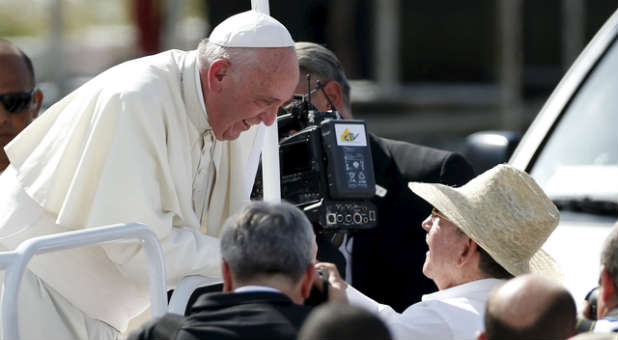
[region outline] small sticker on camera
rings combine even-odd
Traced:
[[[365,132],[364,125],[360,124],[338,123],[335,126],[337,145],[342,146],[367,146],[366,136]]]

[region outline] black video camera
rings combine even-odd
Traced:
[[[296,96],[286,110],[281,108],[277,119],[279,138],[279,152],[281,183],[281,198],[302,208],[318,231],[335,231],[365,229],[375,227],[377,223],[376,207],[370,200],[375,193],[375,181],[372,158],[366,130],[365,122],[361,120],[341,120],[339,114],[331,103],[332,111],[320,112],[310,102],[311,91],[307,95]],[[252,199],[259,199],[263,198],[261,170],[260,166],[252,194]],[[318,80],[318,88],[330,103],[330,101]]]

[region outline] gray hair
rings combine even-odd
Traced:
[[[501,265],[489,255],[490,254],[477,243],[477,247],[479,254],[479,259],[478,268],[480,272],[488,277],[492,278],[505,279],[509,279],[514,277],[514,275],[510,273]],[[456,227],[456,234],[460,236],[465,236],[469,237],[465,232],[458,227]]]
[[[212,43],[211,44],[207,38],[201,41],[198,46],[198,63],[200,68],[206,67],[221,58],[229,60],[233,68],[237,67],[241,71],[237,74],[241,74],[248,69],[254,69],[257,65],[258,61],[257,54],[257,49],[253,48],[237,47],[225,47]]]
[[[618,288],[618,224],[615,224],[609,234],[604,243],[604,246],[601,255],[601,263],[613,278],[614,286]]]
[[[245,282],[262,275],[283,274],[297,283],[313,260],[313,247],[314,237],[312,225],[302,211],[293,205],[285,202],[276,204],[260,201],[254,201],[249,204],[239,213],[231,217],[226,221],[221,238],[221,255],[238,281]]]
[[[295,47],[302,78],[307,73],[311,74],[312,79],[318,78],[324,83],[331,81],[336,81],[342,88],[344,104],[348,110],[351,106],[350,93],[350,85],[341,63],[332,51],[318,44],[310,42],[296,42]]]

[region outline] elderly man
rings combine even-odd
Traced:
[[[269,125],[274,121],[277,107],[291,96],[298,79],[298,68],[291,36],[283,24],[268,16],[252,10],[228,18],[214,29],[208,39],[201,42],[196,51],[170,51],[120,64],[99,75],[51,107],[6,147],[10,165],[0,178],[0,247],[12,250],[22,241],[36,236],[123,222],[141,222],[151,227],[162,243],[169,286],[173,286],[186,274],[199,274],[219,279],[219,236],[223,221],[248,201],[261,146],[260,122]],[[21,329],[24,338],[113,338],[126,329],[129,320],[148,306],[147,271],[143,249],[140,244],[122,242],[46,255],[34,260],[24,277],[23,296],[20,303]]]
[[[533,274],[526,274],[510,280],[503,285],[497,288],[491,293],[487,303],[484,323],[485,331],[479,334],[478,339],[567,339],[575,334],[576,314],[575,303],[572,296],[562,285],[543,277]]]
[[[0,172],[1,174],[10,162],[3,148],[37,116],[43,100],[43,93],[35,87],[35,78],[34,69],[31,60],[27,55],[8,40],[0,39]]]
[[[312,227],[302,211],[288,203],[274,204],[263,202],[254,202],[226,222],[221,238],[222,271],[225,292],[202,295],[196,302],[188,317],[170,314],[148,324],[128,338],[140,339],[296,339],[298,331],[311,309],[302,304],[309,294],[315,274],[313,266],[317,249]]]
[[[557,209],[532,178],[524,172],[507,165],[498,165],[475,178],[460,188],[453,188],[446,185],[414,182],[410,183],[411,190],[431,204],[435,208],[422,224],[422,228],[427,232],[426,239],[429,250],[426,254],[422,272],[435,282],[440,291],[423,296],[422,301],[410,306],[401,314],[394,311],[391,307],[375,302],[341,280],[334,266],[330,264],[317,264],[329,271],[329,280],[333,286],[329,298],[335,299],[347,297],[351,303],[360,305],[380,314],[392,329],[396,339],[473,339],[478,331],[483,329],[483,318],[486,301],[491,290],[501,284],[506,278],[530,272],[538,272],[553,277],[559,277],[559,271],[553,259],[540,248],[558,224],[559,214]],[[398,279],[395,277],[382,277],[388,281]]]
[[[365,294],[400,311],[420,300],[422,295],[437,289],[431,280],[422,275],[423,258],[427,248],[424,232],[417,227],[430,212],[431,207],[407,188],[408,182],[413,181],[440,183],[460,187],[473,177],[473,171],[469,163],[459,154],[409,143],[383,138],[370,134],[369,139],[372,155],[376,183],[380,188],[372,200],[378,211],[378,225],[374,229],[360,231],[344,241],[340,248],[346,259],[345,279]],[[305,94],[307,90],[306,74],[311,74],[312,83],[320,79],[329,98],[344,119],[352,119],[350,86],[343,67],[333,52],[318,44],[298,41],[295,45],[301,76],[295,94]],[[311,96],[312,104],[322,111],[332,109],[324,95],[319,90]],[[398,280],[384,280],[383,277],[396,277]],[[317,257],[322,258],[323,246]]]

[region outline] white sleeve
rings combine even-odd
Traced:
[[[360,292],[350,285],[346,290],[346,294],[350,304],[360,306],[378,315],[387,325],[391,331],[394,339],[452,339],[453,335],[448,325],[438,313],[422,302],[413,305],[409,307],[402,313],[398,313],[390,306],[378,303]]]
[[[453,339],[454,335],[451,330],[447,322],[442,317],[442,316],[429,306],[422,302],[420,302],[410,306],[400,314],[389,321],[388,324],[392,331],[394,339]]]
[[[89,184],[94,187],[89,208],[87,212],[87,226],[96,226],[124,222],[138,222],[148,225],[157,236],[163,249],[168,282],[173,285],[186,275],[197,274],[216,278],[220,277],[220,265],[219,242],[217,238],[202,234],[199,229],[179,224],[181,213],[179,195],[191,195],[191,192],[179,192],[172,177],[171,167],[180,164],[170,164],[163,123],[159,117],[151,112],[140,112],[146,108],[135,99],[124,96],[122,101],[110,101],[108,110],[118,110],[116,121],[103,132],[108,133],[106,151],[94,156],[102,160],[91,159],[88,165],[91,169],[95,163],[99,166],[93,178],[99,181]],[[116,242],[102,246],[107,255],[124,275],[138,282],[147,282],[147,269],[145,252],[141,244]],[[98,130],[91,132],[94,139]]]

